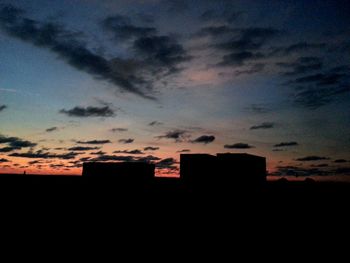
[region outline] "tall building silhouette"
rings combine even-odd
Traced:
[[[216,190],[223,189],[227,190],[232,187],[239,186],[258,186],[266,182],[266,159],[263,157],[247,154],[241,154],[221,153],[216,156],[205,154],[181,154],[180,159],[180,177],[183,181],[183,182],[191,187],[204,187],[208,189]]]

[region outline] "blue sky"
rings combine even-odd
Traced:
[[[350,160],[349,112],[350,50],[350,3],[344,0],[322,1],[209,1],[134,0],[112,1],[83,0],[49,1],[0,1],[0,172],[22,172],[66,174],[80,174],[83,161],[149,160],[159,165],[158,174],[174,175],[178,173],[179,150],[188,150],[193,153],[244,152],[267,156],[269,173],[276,175],[302,175],[338,178],[349,174]]]

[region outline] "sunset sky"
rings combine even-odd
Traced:
[[[350,1],[343,0],[113,0],[0,0],[0,173],[77,174],[81,174],[81,164],[86,161],[149,161],[157,164],[157,175],[178,175],[179,153],[211,153],[233,152],[256,154],[267,158],[268,170],[272,175],[301,176],[317,176],[314,178],[350,178],[350,144]]]

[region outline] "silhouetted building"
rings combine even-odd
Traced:
[[[228,182],[250,185],[260,185],[266,182],[266,158],[249,154],[233,153],[223,153],[221,154],[217,154],[218,164],[220,168],[219,179],[223,181]]]
[[[131,162],[113,163],[109,163],[89,162],[83,164],[83,176],[86,177],[111,178],[117,180],[128,182],[143,183],[141,182],[149,181],[153,180],[155,172],[155,165],[147,163],[139,162]]]
[[[247,186],[262,185],[266,180],[266,158],[247,154],[229,154],[218,154],[214,156],[206,154],[181,154],[180,159],[180,177],[187,186],[194,187],[203,187],[217,191],[221,189],[227,190],[233,187],[242,185]]]
[[[210,183],[214,178],[214,176],[218,173],[217,168],[217,159],[215,156],[207,154],[180,154],[180,179],[186,184],[191,186],[202,185]]]

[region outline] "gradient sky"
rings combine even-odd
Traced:
[[[0,0],[0,173],[80,174],[83,161],[123,161],[142,160],[157,163],[157,175],[177,175],[180,152],[198,153],[243,152],[265,156],[268,162],[268,170],[272,175],[313,176],[320,178],[349,178],[350,172],[350,86],[350,2],[346,0],[255,0],[211,0],[45,0]]]

